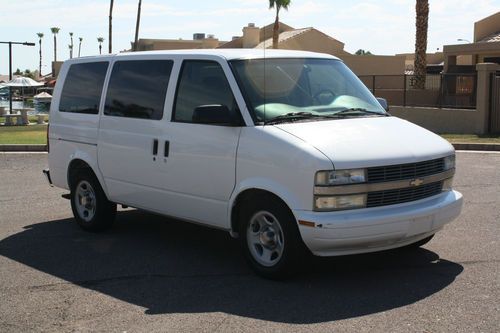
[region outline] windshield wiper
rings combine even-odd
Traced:
[[[376,111],[372,111],[362,108],[348,108],[334,113],[333,115],[342,115],[350,113],[357,113],[370,114],[382,116],[391,116],[387,113],[381,113]]]
[[[291,122],[299,120],[307,119],[311,118],[318,117],[318,116],[309,112],[291,112],[293,113],[289,113],[281,115],[265,121],[264,123],[265,125],[272,124],[276,124],[286,122]]]
[[[361,108],[350,108],[348,109],[344,109],[334,113],[322,115],[318,114],[314,114],[309,112],[294,112],[281,115],[268,120],[263,123],[266,125],[275,124],[305,120],[313,118],[318,119],[318,118],[327,119],[337,118],[345,116],[348,116],[349,113],[356,113],[371,114],[381,116],[391,116],[387,113],[384,114],[376,111],[372,111]]]

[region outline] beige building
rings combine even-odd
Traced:
[[[447,72],[460,72],[469,68],[475,71],[475,65],[479,63],[483,63],[487,62],[500,64],[500,11],[479,21],[475,22],[474,27],[474,39],[472,43],[453,45],[446,45],[443,47],[444,57],[444,70]]]
[[[304,50],[329,54],[341,57],[351,54],[344,50],[344,44],[336,39],[316,29],[311,27],[296,29],[284,23],[280,23],[279,37],[278,42],[278,48],[282,49],[297,50]],[[262,28],[256,27],[252,22],[243,29],[243,36],[239,37],[234,37],[232,41],[222,45],[218,48],[253,48],[272,49],[273,23]]]
[[[227,41],[220,41],[212,35],[206,35],[203,33],[195,33],[192,40],[174,39],[139,39],[137,43],[137,51],[169,50],[188,49],[211,49],[216,48],[223,44],[227,43]],[[131,48],[134,49],[134,42],[131,42]]]
[[[344,43],[312,27],[296,29],[284,23],[280,23],[278,45],[279,49],[302,50],[330,54],[340,58],[358,75],[403,75],[405,68],[405,56],[355,56],[344,50]],[[257,48],[268,49],[272,48],[273,23],[260,28],[250,23],[242,29],[242,35],[233,37],[231,41],[227,42],[220,41],[212,35],[194,34],[193,40],[155,39],[139,39],[138,44],[138,51],[210,48]]]

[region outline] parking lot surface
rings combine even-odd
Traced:
[[[458,152],[455,188],[465,195],[463,214],[422,249],[413,252],[391,251],[374,254],[322,259],[316,257],[305,264],[301,275],[284,282],[268,281],[255,276],[246,265],[237,243],[227,233],[190,224],[132,209],[120,210],[113,230],[99,234],[83,232],[73,221],[69,202],[60,196],[66,191],[49,187],[40,173],[47,164],[47,154],[0,154],[0,332],[50,331],[187,332],[500,332],[500,154]]]

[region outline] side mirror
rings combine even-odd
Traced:
[[[232,112],[228,108],[226,105],[214,104],[212,105],[201,105],[195,108],[192,118],[192,121],[195,123],[207,124],[229,126],[240,126],[241,122],[238,117],[234,116]]]
[[[387,112],[389,111],[389,107],[386,99],[378,97],[376,98],[379,103]]]

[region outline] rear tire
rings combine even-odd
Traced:
[[[108,200],[99,182],[93,173],[88,170],[82,170],[75,174],[71,182],[71,194],[70,192],[72,210],[76,221],[81,228],[87,231],[99,231],[107,229],[111,227],[114,221],[116,213],[116,205]]]
[[[266,195],[245,203],[241,210],[240,217],[240,228],[239,233],[241,246],[246,259],[253,270],[259,275],[265,278],[272,279],[284,279],[296,273],[301,260],[308,251],[301,238],[295,218],[289,208],[281,201],[270,195]]]

